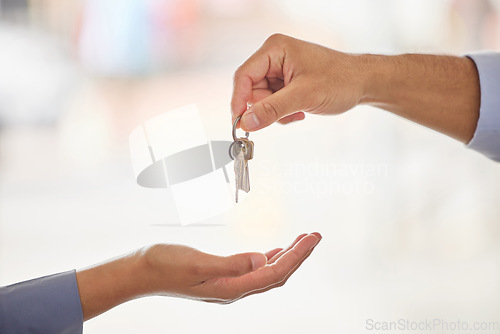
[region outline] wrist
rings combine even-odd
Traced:
[[[148,257],[148,252],[150,247],[141,249],[130,255],[127,260],[128,264],[127,273],[128,271],[128,287],[127,292],[131,299],[138,298],[147,295],[151,295],[157,293],[156,280],[156,271]]]
[[[87,269],[77,271],[76,275],[84,319],[87,320],[96,316],[120,304],[144,295],[144,289],[146,284],[144,267],[141,252],[134,253],[112,261]]]
[[[479,113],[480,101],[480,92],[479,81],[474,63],[467,58],[444,55],[404,54],[392,56],[370,55],[361,55],[363,74],[363,96],[359,102],[381,108],[466,143],[472,138],[475,130]]]
[[[371,54],[363,54],[359,56],[359,65],[362,89],[362,95],[359,104],[377,105],[386,102],[383,95],[388,91],[388,87],[390,83],[390,79],[392,74],[392,66],[390,66],[390,56],[377,55]]]

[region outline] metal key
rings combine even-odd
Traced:
[[[235,200],[238,204],[238,193],[240,189],[246,192],[250,191],[249,190],[248,165],[247,161],[245,159],[244,145],[240,146],[240,142],[238,142],[232,147],[236,147],[233,151],[237,151],[239,152],[235,155],[234,168],[236,180],[236,185]]]
[[[235,161],[234,166],[236,186],[235,199],[236,203],[238,203],[238,193],[240,189],[248,193],[250,191],[250,187],[248,165],[248,161],[252,159],[254,150],[254,145],[252,141],[248,140],[248,131],[246,134],[246,138],[236,138],[235,132],[237,123],[241,117],[240,115],[235,121],[233,125],[233,137],[234,141],[230,147],[230,154],[231,158]]]

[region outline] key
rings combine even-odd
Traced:
[[[248,193],[250,191],[250,187],[248,165],[248,161],[253,158],[254,150],[254,143],[248,139],[248,133],[246,133],[246,138],[236,138],[236,134],[235,134],[237,122],[239,121],[240,117],[238,117],[235,121],[233,125],[233,136],[234,142],[231,144],[229,152],[231,157],[234,161],[235,181],[236,186],[235,199],[236,203],[238,203],[238,193],[240,189]]]
[[[238,138],[238,140],[242,142],[242,143],[245,147],[245,160],[248,160],[246,161],[253,159],[254,143],[246,138]]]
[[[248,164],[245,158],[246,152],[246,147],[242,142],[238,141],[233,146],[233,155],[235,159],[234,163],[235,179],[236,186],[235,199],[236,203],[238,203],[238,193],[240,189],[248,193],[249,189]]]

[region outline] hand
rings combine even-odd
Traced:
[[[316,114],[338,114],[346,111],[359,104],[364,92],[364,83],[362,73],[363,56],[342,53],[314,44],[292,38],[287,36],[277,34],[269,37],[262,47],[245,62],[236,72],[234,78],[234,89],[231,104],[233,120],[243,113],[240,125],[245,131],[253,131],[261,129],[277,121],[283,124],[304,119],[304,112]],[[247,104],[251,106],[247,112]]]
[[[287,249],[278,248],[265,253],[244,253],[225,257],[210,255],[186,246],[167,244],[155,245],[102,265],[77,272],[77,279],[84,317],[87,320],[102,313],[119,304],[135,298],[151,295],[160,295],[180,297],[225,304],[230,303],[249,295],[263,292],[284,285],[287,280],[310,254],[322,238],[319,233],[301,234]]]
[[[304,119],[304,112],[316,114],[338,114],[346,111],[359,104],[367,104],[381,108],[459,140],[464,143],[468,143],[475,132],[479,116],[480,98],[479,76],[474,62],[466,57],[410,54],[390,56],[363,54],[347,54],[278,34],[270,37],[235,73],[233,94],[231,104],[233,120],[243,114],[240,125],[245,131],[254,131],[264,128],[277,121],[284,124]]]

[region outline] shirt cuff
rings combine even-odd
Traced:
[[[479,75],[481,95],[479,117],[476,130],[474,136],[467,145],[468,148],[475,150],[496,161],[500,161],[500,53],[490,52],[478,52],[466,55],[469,58],[475,63]]]
[[[79,334],[83,332],[83,316],[76,278],[76,270],[66,272],[31,280],[0,288],[0,333],[46,333]]]

